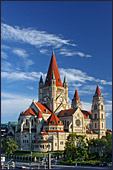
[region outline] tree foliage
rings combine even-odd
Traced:
[[[112,134],[106,132],[106,140],[102,139],[93,139],[89,140],[85,137],[87,136],[77,135],[76,134],[76,133],[69,134],[68,138],[67,139],[64,152],[64,156],[65,160],[72,161],[77,160],[81,160],[79,159],[80,157],[82,161],[85,160],[91,160],[100,159],[99,153],[102,151],[103,151],[103,158],[112,158]],[[95,147],[96,148],[100,149],[99,150],[95,150]],[[93,148],[94,150],[90,150]],[[76,140],[76,144],[75,142]]]
[[[16,151],[18,147],[15,141],[11,138],[7,139],[3,138],[1,140],[1,152],[7,154],[11,155]]]

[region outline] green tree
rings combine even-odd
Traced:
[[[85,136],[80,135],[76,135],[76,133],[72,133],[71,135],[70,133],[67,139],[67,142],[66,143],[64,153],[66,161],[67,160],[71,161],[75,160],[79,160],[79,156],[82,160],[84,160],[88,158],[87,149],[85,142]],[[75,140],[78,144],[78,146],[75,145]]]
[[[16,151],[18,147],[15,141],[11,138],[7,139],[1,139],[1,152],[7,154],[11,155]]]

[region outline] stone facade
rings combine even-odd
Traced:
[[[35,150],[43,152],[60,150],[64,150],[66,140],[69,133],[75,132],[80,135],[86,135],[87,139],[97,138],[101,138],[106,135],[105,118],[105,108],[103,98],[100,91],[99,86],[97,86],[96,91],[94,97],[93,95],[92,107],[91,111],[87,111],[82,109],[82,104],[76,89],[71,105],[70,109],[68,98],[68,84],[66,81],[66,77],[64,77],[64,82],[62,84],[55,57],[53,52],[46,79],[44,84],[42,76],[40,77],[39,86],[39,97],[38,95],[39,101],[37,102],[32,102],[30,106],[25,112],[21,112],[18,119],[18,123],[16,127],[15,139],[20,149],[27,150]]]

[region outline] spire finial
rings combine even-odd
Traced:
[[[54,51],[54,47],[53,49],[53,53],[51,54],[55,54]]]
[[[66,74],[64,77],[64,83],[68,82],[66,80]]]

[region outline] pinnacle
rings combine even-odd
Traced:
[[[100,90],[99,85],[97,85],[96,92],[95,91],[95,96],[101,96],[101,94]]]
[[[78,91],[76,90],[74,95],[74,99],[78,100],[79,98]]]

